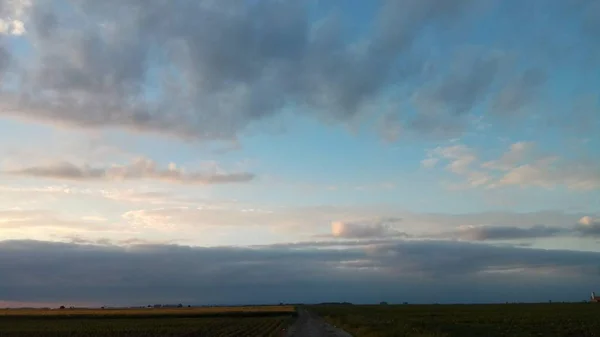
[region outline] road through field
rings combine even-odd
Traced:
[[[298,312],[299,317],[298,318],[288,331],[287,337],[352,337],[350,334],[327,323],[315,314],[307,311],[303,309],[299,309]]]

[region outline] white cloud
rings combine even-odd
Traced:
[[[519,166],[509,169],[499,180],[493,187],[504,185],[533,186],[550,189],[561,186],[574,190],[591,190],[600,189],[600,165],[588,163],[569,163],[564,161],[560,161],[558,157],[547,157],[536,161],[532,163]]]
[[[584,162],[571,162],[556,156],[542,156],[534,152],[535,144],[531,142],[518,142],[510,145],[509,149],[499,158],[481,163],[481,160],[472,149],[462,144],[445,147],[438,147],[428,152],[428,157],[422,161],[422,165],[431,165],[445,159],[448,163],[445,169],[465,179],[460,183],[450,185],[457,188],[472,187],[498,188],[504,186],[516,186],[525,187],[530,186],[550,189],[561,186],[574,190],[589,190],[600,189],[600,163],[588,161]]]
[[[85,216],[81,217],[81,220],[85,221],[94,222],[105,222],[109,219],[104,218],[106,217],[96,216],[91,215],[89,216]]]
[[[531,153],[535,146],[535,142],[516,142],[518,143],[511,144],[509,150],[505,153],[500,158],[496,160],[483,163],[481,167],[492,169],[505,170],[509,170],[514,167],[518,164],[522,163]]]
[[[433,158],[427,158],[421,161],[421,165],[426,168],[431,168],[435,167],[439,160],[438,158]]]
[[[345,221],[334,221],[331,225],[331,233],[334,237],[341,238],[357,239],[372,238],[390,238],[404,235],[406,234],[402,233],[395,227],[402,220],[397,218],[383,218],[372,221],[349,222]]]
[[[579,224],[587,226],[590,226],[597,223],[600,223],[600,219],[595,219],[590,216],[583,216],[578,222]]]
[[[0,210],[0,230],[7,229],[21,229],[41,227],[47,228],[89,231],[103,231],[111,228],[103,226],[98,226],[92,223],[99,221],[90,221],[90,218],[84,219],[78,219],[60,214],[54,211],[35,209],[9,209],[5,210]]]
[[[447,165],[447,169],[452,172],[458,174],[464,174],[468,172],[471,164],[475,162],[477,158],[473,151],[468,147],[461,144],[444,147],[438,147],[432,151],[431,151],[430,155],[440,158],[448,160],[449,164]]]
[[[428,157],[422,161],[422,165],[426,167],[434,167],[439,161],[444,160],[448,162],[446,169],[455,174],[465,178],[467,186],[472,187],[485,185],[490,181],[491,177],[485,172],[478,170],[472,167],[477,163],[478,158],[474,150],[463,144],[458,144],[445,147],[438,147],[428,152]],[[462,186],[454,185],[458,188],[462,188]]]
[[[25,32],[24,24],[22,21],[18,20],[10,20],[0,19],[0,34],[9,35],[23,35]]]
[[[32,5],[31,1],[27,0],[4,0],[0,5],[0,35],[12,35],[19,36],[26,33],[25,24],[23,20],[27,11]]]
[[[595,237],[600,237],[600,218],[589,216],[584,216],[579,220],[577,229],[584,235]]]

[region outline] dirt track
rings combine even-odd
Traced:
[[[299,316],[296,322],[290,328],[287,335],[289,337],[352,337],[350,334],[327,323],[321,318],[314,314],[302,309],[299,309],[298,314]]]

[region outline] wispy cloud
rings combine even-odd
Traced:
[[[422,162],[423,167],[432,168],[442,159],[448,162],[446,169],[466,180],[458,186],[496,188],[505,186],[538,187],[549,189],[559,186],[574,190],[593,190],[600,189],[600,163],[592,161],[568,161],[557,156],[543,155],[534,152],[534,142],[518,142],[510,145],[509,149],[499,158],[483,162],[473,149],[462,144],[438,147],[428,152],[427,157]]]
[[[96,217],[85,216],[81,218],[76,218],[72,216],[65,216],[59,213],[50,210],[36,209],[9,209],[5,210],[0,210],[0,230],[7,229],[19,229],[23,230],[29,228],[55,228],[69,230],[94,231],[106,231],[114,228],[103,223]]]
[[[61,162],[51,165],[27,167],[15,170],[8,171],[9,174],[45,178],[49,178],[69,180],[106,180],[119,181],[128,180],[149,179],[167,182],[199,184],[215,184],[248,182],[254,179],[254,175],[246,172],[236,173],[210,172],[187,172],[172,163],[165,169],[159,168],[155,162],[146,158],[139,158],[126,165],[115,165],[108,167],[93,167],[86,165],[80,166],[67,162]]]

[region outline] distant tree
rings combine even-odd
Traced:
[[[189,308],[192,306],[190,305],[186,306]]]
[[[388,305],[388,303],[384,301],[380,302],[380,305]]]
[[[181,303],[176,306],[179,308],[183,307],[183,306]]]
[[[59,310],[60,309],[65,309],[65,306],[60,306]]]

